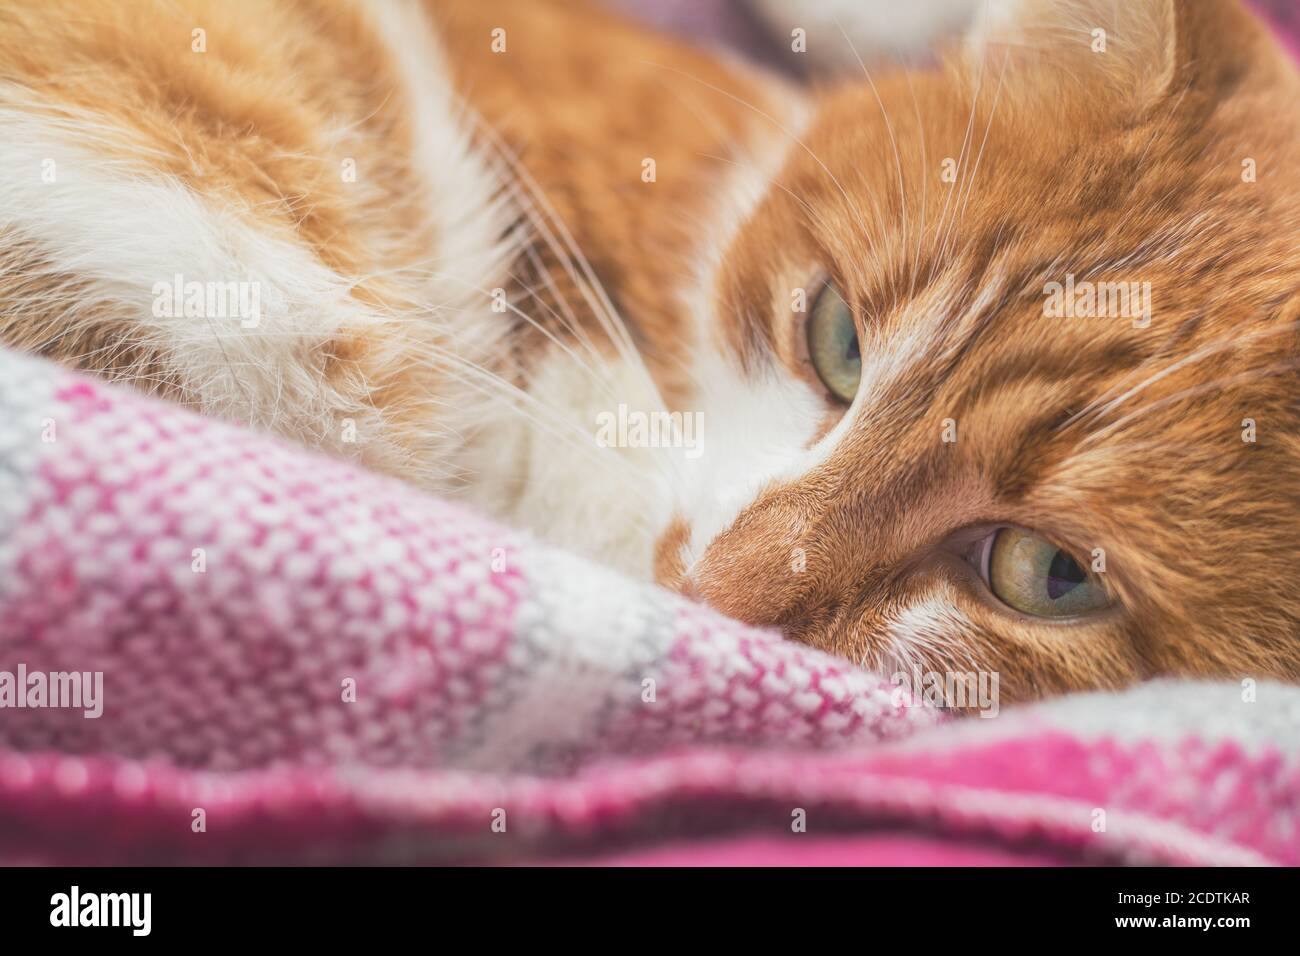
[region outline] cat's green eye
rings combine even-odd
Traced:
[[[852,312],[833,283],[827,281],[815,300],[807,326],[807,343],[810,360],[821,381],[834,396],[847,403],[851,402],[856,394],[861,376],[861,353],[857,330]]]
[[[995,596],[1010,607],[1025,614],[1046,618],[1072,617],[1103,609],[1110,603],[1109,597],[1099,581],[1066,552],[1040,536],[1019,528],[1005,527],[994,532],[983,561],[986,582]]]

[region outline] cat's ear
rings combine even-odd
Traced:
[[[984,67],[999,63],[1032,70],[1053,86],[1066,89],[1085,84],[1094,92],[1103,92],[1139,108],[1196,87],[1210,92],[1247,70],[1261,51],[1262,29],[1237,0],[987,0],[970,33],[966,50],[968,58]]]

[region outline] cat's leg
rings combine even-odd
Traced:
[[[233,420],[251,424],[433,484],[447,467],[442,441],[460,428],[438,417],[449,407],[472,415],[473,400],[457,401],[448,391],[456,377],[438,357],[454,345],[481,361],[493,341],[464,332],[479,314],[488,316],[505,234],[496,181],[472,148],[428,19],[414,0],[371,7],[258,2],[129,4],[89,23],[77,2],[13,0],[0,20],[0,61],[8,65],[0,105],[0,341]]]
[[[364,412],[338,376],[330,375],[331,350],[343,335],[360,335],[379,320],[350,296],[347,283],[290,235],[263,229],[216,196],[184,185],[150,165],[147,152],[112,158],[88,145],[48,112],[49,103],[21,108],[12,103],[0,108],[0,163],[13,174],[0,179],[0,206],[5,224],[0,237],[0,333],[5,343],[181,401],[210,414],[266,425],[314,444],[328,444],[326,413]]]

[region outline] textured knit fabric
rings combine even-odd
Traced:
[[[1300,863],[1300,690],[1261,683],[1251,701],[1238,685],[1155,684],[1116,696],[1087,696],[950,721],[867,673],[544,546],[385,477],[0,351],[0,681],[5,673],[102,672],[102,715],[88,718],[85,707],[0,707],[0,861],[480,861],[568,858],[744,833],[779,840],[890,828],[987,841],[990,859],[1024,850],[1027,858],[1197,863]]]

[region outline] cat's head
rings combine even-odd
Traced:
[[[732,615],[887,672],[997,671],[1009,699],[1126,683],[1159,673],[1300,677],[1300,433],[1300,260],[1300,162],[1294,106],[1300,83],[1287,56],[1235,0],[1038,0],[984,31],[942,67],[872,76],[826,93],[806,129],[794,131],[787,162],[728,248],[710,282],[712,324],[694,370],[708,438],[688,472],[679,517],[659,544],[658,576]]]

